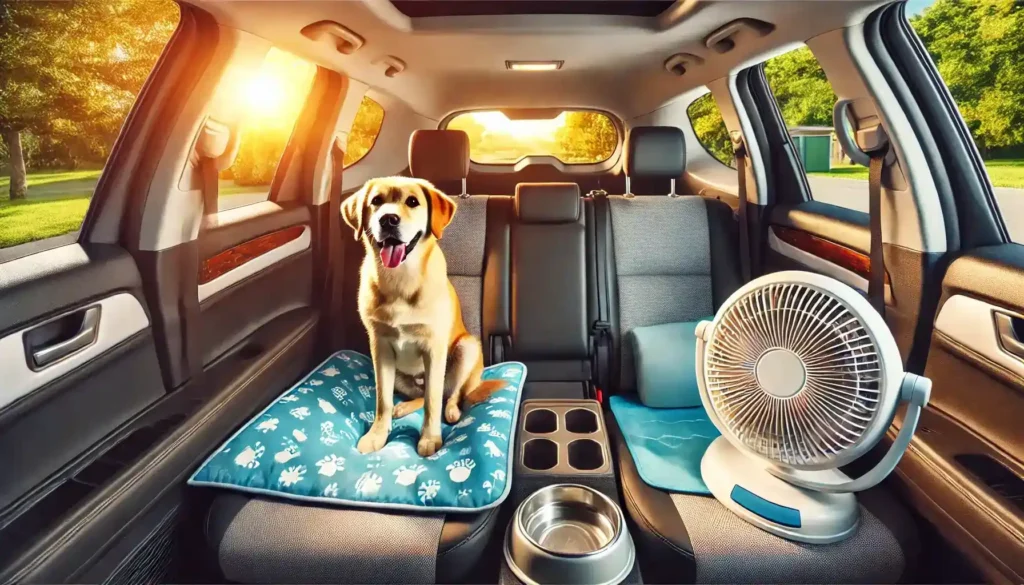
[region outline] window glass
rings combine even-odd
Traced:
[[[570,111],[562,112],[553,118],[541,119],[510,119],[501,111],[482,111],[459,114],[450,120],[446,128],[465,131],[468,135],[470,143],[470,157],[473,162],[484,164],[513,164],[528,156],[552,156],[566,164],[592,164],[604,162],[614,154],[619,142],[619,134],[613,121],[607,114],[591,111]]]
[[[697,139],[709,154],[723,164],[734,167],[733,150],[728,131],[715,100],[711,94],[708,93],[693,101],[687,109],[687,114]]]
[[[79,231],[101,171],[131,106],[179,21],[178,5],[171,0],[90,0],[78,2],[7,2],[0,5],[0,200],[0,249]]]
[[[976,143],[989,175],[1000,210],[1011,237],[1015,242],[1024,242],[1024,149],[1024,66],[1021,61],[1024,48],[1024,3],[1007,0],[974,1],[948,0],[911,0],[905,9],[911,24],[921,39],[949,90]]]
[[[868,212],[868,169],[851,161],[839,145],[833,130],[832,112],[837,98],[828,79],[810,49],[805,46],[767,60],[765,64],[765,74],[807,176],[812,198],[819,201],[864,212]]]
[[[243,111],[238,129],[240,137],[239,150],[230,168],[221,172],[218,190],[218,210],[222,211],[267,200],[274,175],[310,90],[317,66],[278,48],[271,48],[258,69],[238,86]]]
[[[364,96],[352,124],[348,137],[344,160],[344,167],[348,167],[360,161],[373,147],[382,127],[384,116],[384,110],[382,106],[371,98]]]

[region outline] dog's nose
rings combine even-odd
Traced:
[[[380,217],[380,223],[381,227],[397,227],[400,222],[400,217],[396,214],[385,214]]]

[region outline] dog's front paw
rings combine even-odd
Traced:
[[[458,422],[461,417],[461,411],[458,403],[454,401],[451,401],[446,405],[444,413],[445,419],[448,424],[454,424]]]
[[[361,454],[366,454],[378,451],[385,445],[388,437],[388,432],[383,426],[374,424],[371,428],[358,442],[357,449]]]
[[[430,434],[425,433],[421,437],[417,446],[417,452],[422,457],[428,457],[435,454],[441,446],[443,441],[440,435]]]

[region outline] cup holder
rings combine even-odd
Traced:
[[[557,430],[557,416],[554,411],[546,409],[536,409],[528,412],[525,423],[525,430],[530,433],[535,434],[542,434],[551,433]]]
[[[554,468],[558,462],[558,448],[556,443],[547,439],[532,439],[523,444],[523,465],[528,468],[533,470],[540,471],[548,470]]]
[[[603,466],[604,462],[604,456],[602,447],[599,442],[589,439],[580,439],[571,442],[568,446],[568,461],[570,466],[578,470],[585,471],[589,471],[597,469]]]
[[[594,411],[586,409],[573,409],[565,413],[566,428],[569,432],[579,434],[587,434],[596,432],[598,429],[597,417]]]

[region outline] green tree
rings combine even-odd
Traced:
[[[25,180],[26,161],[23,136],[27,133],[37,138],[40,150],[58,154],[69,167],[83,161],[100,162],[104,161],[137,94],[178,22],[178,6],[169,0],[74,0],[61,2],[0,2],[0,127],[11,175],[10,194],[12,199],[23,198],[27,191]]]
[[[732,166],[733,152],[728,130],[712,95],[708,93],[693,101],[686,110],[695,134],[700,142],[711,155],[724,164]]]
[[[1024,3],[1019,0],[937,0],[932,6],[911,19],[911,23],[927,48],[983,155],[987,155],[990,149],[1024,144],[1024,68],[1020,63],[1024,50]]]
[[[571,111],[566,113],[565,123],[556,132],[555,138],[558,150],[556,154],[561,161],[568,163],[593,163],[605,161],[613,154],[618,142],[618,132],[611,119],[606,114],[584,111]]]
[[[802,126],[833,126],[832,114],[837,98],[823,70],[809,48],[802,47],[767,60],[765,64],[765,74],[787,127]]]
[[[364,96],[352,124],[348,137],[343,166],[348,167],[361,159],[373,146],[381,129],[385,113],[381,105],[372,99]]]

